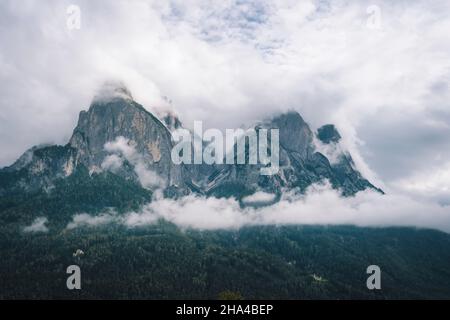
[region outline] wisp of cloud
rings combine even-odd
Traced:
[[[224,229],[237,229],[246,226],[271,225],[352,225],[364,227],[382,227],[399,226],[437,229],[446,232],[450,232],[450,206],[443,206],[431,201],[418,201],[405,195],[384,195],[371,190],[362,191],[351,197],[342,197],[337,190],[332,189],[329,184],[315,184],[309,188],[305,194],[286,193],[279,202],[265,207],[243,207],[234,199],[203,197],[191,195],[177,200],[161,198],[145,205],[138,211],[120,215],[110,213],[95,217],[85,214],[75,216],[68,226],[70,229],[82,226],[96,226],[114,222],[133,228],[155,224],[160,218],[173,223],[183,229],[213,230]],[[268,200],[267,196],[258,195],[257,199]]]

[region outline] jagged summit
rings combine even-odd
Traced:
[[[84,164],[91,171],[100,171],[105,168],[104,162],[111,154],[105,147],[107,143],[115,141],[119,138],[124,138],[140,156],[146,170],[149,170],[160,176],[166,186],[174,184],[183,185],[180,168],[172,163],[170,153],[173,145],[170,133],[161,121],[139,104],[134,101],[126,88],[122,87],[113,87],[112,95],[113,99],[102,100],[101,102],[94,100],[88,111],[81,112],[78,123],[69,142],[70,146],[77,150],[76,162]],[[120,174],[128,178],[135,176],[133,170],[120,170]]]
[[[289,111],[289,112],[278,115],[270,121],[272,127],[279,128],[280,132],[280,143],[283,148],[289,151],[298,153],[303,158],[307,157],[310,152],[313,139],[313,134],[308,124],[304,120],[298,112],[294,111]]]
[[[277,174],[270,176],[260,176],[261,165],[213,164],[186,165],[186,164],[175,165],[171,158],[171,152],[174,145],[171,134],[172,130],[183,126],[178,117],[172,113],[161,114],[159,119],[141,105],[134,101],[129,90],[121,82],[107,82],[101,88],[87,111],[81,111],[78,122],[67,145],[62,146],[35,147],[29,150],[12,166],[1,170],[0,195],[12,192],[35,192],[39,190],[51,190],[57,181],[71,176],[82,169],[92,174],[109,173],[150,190],[163,189],[165,196],[178,196],[194,192],[209,196],[242,198],[257,191],[264,191],[276,195],[276,200],[286,190],[296,190],[302,192],[313,183],[328,180],[334,188],[338,189],[346,196],[368,188],[377,189],[357,171],[349,154],[343,152],[336,161],[330,161],[326,154],[319,152],[314,143],[314,133],[298,112],[292,111],[274,116],[273,118],[259,123],[256,127],[279,130],[280,154],[279,153],[280,167]],[[319,129],[317,137],[325,143],[332,141],[338,145],[340,136],[333,125],[327,125]]]
[[[251,194],[261,190],[279,197],[285,190],[296,190],[303,193],[311,184],[320,182],[327,179],[335,189],[339,189],[344,196],[349,196],[367,188],[382,191],[375,187],[359,173],[355,167],[350,155],[346,153],[342,153],[337,161],[330,162],[326,155],[320,152],[314,142],[314,133],[298,112],[290,111],[275,116],[260,123],[256,128],[279,129],[280,157],[280,168],[277,174],[270,176],[260,176],[259,171],[260,165],[249,166],[229,165],[219,166],[215,172],[208,178],[207,193],[216,196],[232,195],[239,199],[246,194]]]
[[[179,117],[176,112],[170,109],[161,109],[161,108],[156,110],[156,113],[158,117],[166,126],[171,132],[175,130],[183,127],[183,125]]]
[[[113,80],[104,82],[93,98],[93,102],[101,103],[102,102],[108,102],[115,99],[119,98],[129,100],[133,100],[133,96],[125,84],[121,81],[114,81]]]
[[[31,147],[27,150],[9,167],[8,166],[8,170],[19,170],[25,167],[32,161],[34,152],[40,149],[47,148],[45,147],[51,146],[48,144],[42,144]]]
[[[336,143],[340,141],[341,140],[341,136],[333,124],[326,124],[318,129],[317,136],[319,140],[326,144],[328,144],[332,142]]]

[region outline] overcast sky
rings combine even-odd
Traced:
[[[430,197],[441,203],[450,203],[450,0],[418,1],[184,1],[111,1],[1,0],[0,8],[0,166],[9,165],[26,149],[36,144],[47,143],[66,144],[77,121],[79,111],[88,108],[91,99],[102,82],[110,79],[125,81],[136,100],[150,110],[173,108],[188,127],[196,120],[205,120],[208,126],[235,128],[246,122],[263,118],[275,112],[296,109],[314,129],[325,123],[335,123],[363,173],[387,189]],[[71,4],[80,7],[80,29],[69,28],[67,21],[75,16],[67,11]]]

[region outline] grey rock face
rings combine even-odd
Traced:
[[[177,116],[168,113],[168,114],[163,115],[161,118],[162,120],[165,124],[167,128],[171,131],[178,129],[183,127],[181,122]]]
[[[76,168],[75,157],[76,159],[76,150],[68,146],[45,146],[43,147],[33,147],[26,152],[11,166],[0,170],[0,196],[12,193],[21,192],[35,192],[41,190],[47,191],[51,189],[55,180],[59,178],[64,178],[70,176]]]
[[[81,111],[78,123],[68,144],[77,150],[77,163],[83,163],[90,171],[101,170],[103,163],[110,153],[105,148],[106,143],[116,141],[117,138],[122,137],[128,140],[127,146],[133,148],[141,158],[140,163],[159,176],[167,187],[173,185],[182,186],[183,182],[181,167],[173,164],[170,156],[173,145],[170,133],[164,125],[155,117],[134,101],[121,98],[115,98],[109,101],[94,102],[87,112]]]
[[[153,189],[153,182],[156,187],[170,188],[170,195],[182,194],[186,193],[184,170],[182,166],[173,164],[170,156],[173,145],[170,132],[160,121],[140,105],[133,101],[131,95],[127,89],[122,87],[114,88],[109,85],[100,91],[99,95],[95,98],[88,111],[80,111],[78,123],[69,142],[66,146],[56,146],[34,147],[27,151],[11,166],[0,170],[3,180],[0,186],[0,194],[14,190],[31,191],[51,188],[55,179],[67,177],[73,173],[80,166],[86,167],[90,173],[98,173],[103,170],[102,165],[113,152],[104,149],[106,144],[120,141],[128,151],[132,150],[132,154],[119,154],[123,160],[122,166],[116,169],[113,173],[142,184],[143,179],[149,185],[149,189]]]
[[[312,146],[313,134],[308,125],[297,112],[292,111],[275,117],[266,127],[279,129],[279,134],[280,144],[283,149],[289,152],[298,154],[303,159],[307,158],[312,153]]]
[[[328,144],[332,142],[336,143],[340,141],[341,137],[335,126],[331,124],[327,124],[319,128],[318,131],[317,135],[318,139],[322,141],[323,143]]]
[[[337,164],[331,164],[325,155],[316,151],[313,142],[313,134],[309,126],[297,112],[289,112],[278,116],[270,121],[264,121],[258,128],[279,129],[280,147],[280,169],[277,174],[270,176],[260,176],[261,165],[225,165],[217,169],[210,177],[211,184],[208,191],[211,195],[222,196],[233,196],[240,198],[259,190],[280,195],[284,189],[293,189],[304,192],[311,184],[327,180],[345,196],[353,195],[359,191],[369,188],[382,192],[365,179],[361,175],[355,168],[350,155],[343,154]],[[325,126],[325,131],[321,130],[328,142],[338,143],[340,136],[333,126]]]

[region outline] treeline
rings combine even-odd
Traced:
[[[360,298],[367,299],[404,298],[450,298],[450,250],[450,235],[435,231],[400,228],[376,229],[348,227],[259,227],[245,228],[239,231],[217,231],[213,232],[183,231],[164,221],[155,226],[131,230],[118,226],[111,226],[91,229],[85,228],[46,234],[24,234],[2,229],[0,241],[1,248],[0,277],[1,284],[0,298],[63,298],[204,299],[232,298],[255,299],[341,299]],[[66,267],[72,264],[80,265],[82,272],[82,290],[70,292],[66,287]],[[372,264],[380,265],[382,272],[382,291],[369,291],[366,287],[366,267]],[[82,249],[86,254],[78,258],[71,255],[78,249]]]

